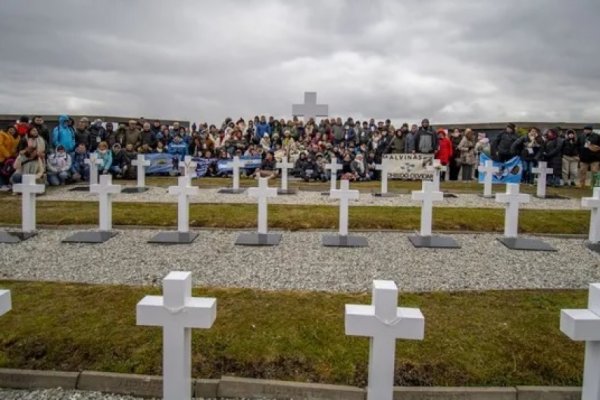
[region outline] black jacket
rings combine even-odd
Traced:
[[[549,167],[553,169],[553,174],[561,176],[562,166],[562,157],[563,139],[559,137],[552,140],[547,140],[542,147],[541,161],[546,161]]]
[[[511,148],[514,142],[518,140],[519,136],[515,133],[510,133],[503,131],[495,137],[491,144],[491,149],[493,157],[495,160],[503,162],[510,160],[515,155],[511,152]]]
[[[600,135],[592,133],[588,135],[583,134],[579,135],[577,141],[577,146],[579,158],[581,162],[589,163],[591,162],[600,161],[600,152],[593,152],[586,146],[586,142],[590,142],[588,143],[600,146]]]

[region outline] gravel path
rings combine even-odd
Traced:
[[[57,389],[37,390],[16,390],[0,389],[0,400],[143,400],[142,398],[95,392],[68,390]],[[195,400],[212,400],[210,399],[198,398]],[[218,400],[228,400],[223,397]],[[236,399],[239,400],[246,400],[244,399]],[[261,399],[265,400],[269,399]]]
[[[95,283],[146,285],[157,284],[171,270],[188,270],[193,272],[196,285],[208,286],[257,288],[271,290],[287,289],[335,291],[369,291],[372,279],[392,279],[405,291],[535,288],[585,288],[590,282],[600,280],[600,256],[584,247],[582,239],[543,238],[560,251],[553,253],[510,251],[495,239],[499,236],[491,234],[451,234],[464,248],[456,250],[414,249],[407,238],[407,234],[394,232],[363,233],[369,240],[369,248],[347,249],[325,248],[320,245],[321,232],[285,232],[280,246],[257,248],[233,245],[237,233],[232,231],[200,231],[200,235],[192,245],[160,246],[145,243],[158,231],[150,230],[126,230],[102,245],[64,244],[59,242],[73,231],[61,230],[42,230],[37,237],[16,245],[0,244],[0,279],[69,281]]]
[[[270,204],[300,204],[337,205],[338,201],[329,199],[329,196],[324,196],[319,192],[301,191],[294,195],[285,195],[269,199]],[[446,198],[441,202],[435,203],[435,207],[468,207],[491,208],[503,208],[502,204],[497,203],[492,199],[483,198],[476,194],[457,194],[457,198]],[[246,193],[237,195],[217,193],[219,189],[200,189],[200,195],[190,197],[191,203],[256,203],[256,199],[250,198]],[[165,202],[176,203],[177,197],[168,194],[165,187],[151,187],[147,192],[132,194],[119,194],[114,197],[115,201],[122,202]],[[394,197],[376,197],[366,193],[361,193],[360,200],[350,203],[354,205],[375,206],[419,206],[420,202],[411,200],[410,194],[405,194]],[[532,197],[530,203],[521,205],[524,209],[581,209],[581,199],[539,199]],[[97,195],[87,192],[69,192],[70,187],[53,188],[53,189],[43,196],[40,196],[40,200],[64,201],[68,200],[79,201],[98,201]]]

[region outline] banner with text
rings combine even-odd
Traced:
[[[522,176],[522,160],[518,156],[504,162],[493,161],[493,165],[499,168],[499,171],[493,175],[492,183],[520,183]],[[479,165],[485,165],[486,160],[487,161],[492,159],[483,153],[480,153]],[[480,171],[478,174],[478,179],[479,183],[484,183],[484,174]]]
[[[389,172],[389,178],[393,179],[410,180],[431,180],[434,172],[427,170],[427,166],[433,165],[434,154],[419,154],[401,153],[399,154],[384,154],[382,158],[391,160]]]

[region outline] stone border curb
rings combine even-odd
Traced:
[[[23,389],[47,389],[60,387],[66,390],[86,390],[143,397],[162,397],[162,377],[156,376],[87,371],[79,372],[43,371],[11,369],[0,369],[0,388]],[[194,397],[210,398],[229,397],[287,399],[300,400],[304,399],[319,400],[366,400],[365,389],[350,386],[230,377],[225,376],[220,379],[196,379],[192,381],[192,392]],[[576,387],[531,386],[517,386],[515,387],[395,387],[394,392],[394,400],[435,400],[439,399],[460,400],[580,400],[582,388]]]

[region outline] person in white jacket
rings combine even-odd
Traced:
[[[64,185],[70,178],[70,170],[72,162],[70,155],[65,150],[64,146],[58,145],[54,153],[50,154],[47,159],[47,178],[49,186],[55,186]]]

